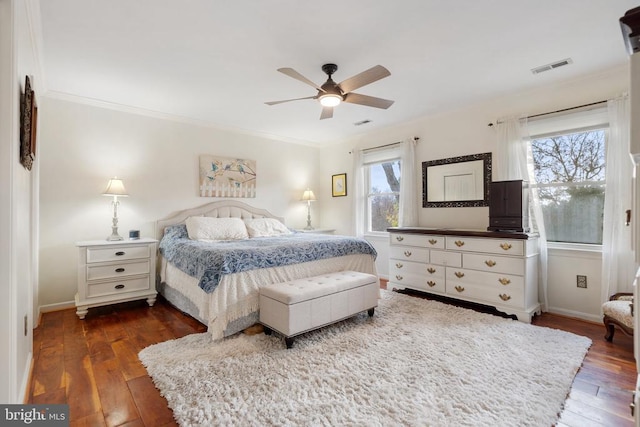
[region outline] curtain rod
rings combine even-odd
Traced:
[[[529,116],[525,117],[528,119],[535,118],[552,114],[564,112],[582,108],[601,104],[609,102],[606,99],[601,101],[595,102],[567,108],[549,112]],[[496,121],[495,125],[496,124],[500,124],[504,122],[501,121]],[[494,123],[489,123],[488,126],[490,127],[494,126]]]
[[[378,146],[374,147],[367,148],[362,150],[364,152],[375,150],[392,146],[397,145],[402,143],[402,141],[398,141],[398,142],[391,143]],[[413,137],[413,139],[416,143],[418,142],[420,138],[418,137]],[[350,153],[348,154],[353,154],[353,150],[348,152]]]

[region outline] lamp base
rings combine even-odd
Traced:
[[[112,235],[106,238],[107,241],[119,241],[124,240],[123,237],[122,237],[118,235]]]
[[[315,228],[309,225],[308,226],[303,229],[305,230],[314,230]]]

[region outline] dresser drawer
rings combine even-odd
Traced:
[[[500,291],[505,290],[512,292],[518,291],[523,293],[525,280],[523,276],[495,273],[490,273],[466,269],[447,268],[446,273],[447,283],[465,284],[471,284]]]
[[[117,261],[135,259],[142,259],[150,257],[150,245],[145,245],[143,246],[122,246],[106,248],[87,248],[87,263],[91,263],[111,261]]]
[[[422,235],[391,233],[390,236],[390,245],[402,245],[419,247],[444,249],[445,240],[443,236]]]
[[[148,277],[141,277],[143,278],[130,279],[91,284],[88,285],[87,296],[90,297],[94,297],[107,295],[118,294],[142,290],[148,290],[150,286],[150,282]]]
[[[429,249],[407,246],[395,246],[391,245],[389,249],[390,257],[393,260],[401,260],[419,262],[425,263],[429,262]]]
[[[425,268],[426,270],[426,277],[429,278],[444,278],[445,276],[445,272],[446,268],[445,267],[441,265],[431,264],[427,264]]]
[[[462,267],[462,254],[457,252],[450,252],[434,250],[430,252],[430,262],[433,264],[456,267]]]
[[[425,275],[427,267],[424,263],[406,261],[402,260],[392,259],[389,265],[389,271],[391,276],[398,274],[407,274],[411,273],[421,275],[419,274]]]
[[[503,305],[517,307],[522,307],[524,304],[524,293],[522,288],[518,288],[504,289],[489,287],[473,283],[452,282],[447,279],[446,294],[456,298],[470,299],[491,305]]]
[[[95,266],[89,265],[87,267],[87,274],[86,281],[113,278],[124,277],[150,273],[149,259],[145,259],[145,260],[137,262],[104,264],[96,265]]]
[[[462,266],[466,269],[471,269],[492,272],[496,272],[517,275],[524,275],[525,269],[525,260],[521,258],[502,257],[489,254],[472,254],[464,253],[462,256]]]
[[[446,236],[446,250],[456,250],[468,252],[476,252],[491,253],[505,255],[521,256],[524,255],[524,241],[520,240],[496,239],[492,238],[488,239],[472,238],[456,236]]]
[[[389,277],[391,285],[388,285],[388,289],[393,289],[393,283],[413,289],[443,293],[445,292],[445,277],[426,277],[422,274],[419,275],[415,274],[396,274]]]

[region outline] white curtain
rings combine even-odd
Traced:
[[[609,137],[606,148],[606,186],[604,208],[602,255],[602,287],[601,298],[602,302],[607,301],[611,295],[617,292],[631,292],[634,275],[634,259],[631,240],[631,227],[624,224],[626,210],[631,209],[632,195],[632,178],[633,168],[629,153],[630,149],[630,110],[628,97],[622,97],[617,99],[609,100],[607,106],[609,121]]]
[[[496,160],[493,164],[493,172],[492,177],[493,181],[514,180],[526,180],[530,185],[535,183],[533,160],[526,118],[508,118],[498,121],[497,128],[497,145]],[[539,297],[542,311],[548,311],[548,294],[547,290],[548,276],[548,254],[545,227],[537,190],[531,187],[529,194],[531,212],[530,219],[530,227],[539,234]]]
[[[416,174],[415,147],[418,139],[410,138],[402,142],[401,147],[401,170],[400,189],[399,212],[399,226],[418,226],[419,197],[418,190],[420,180]]]
[[[353,222],[354,235],[358,237],[363,237],[365,230],[365,224],[364,219],[366,196],[364,187],[365,181],[363,162],[363,151],[360,149],[353,149],[353,173],[354,179],[353,216],[354,224]]]

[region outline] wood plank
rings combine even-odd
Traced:
[[[94,375],[99,395],[105,422],[110,426],[118,426],[124,423],[138,419],[139,415],[132,397],[122,374],[119,363],[116,359],[112,359],[93,364]]]
[[[140,412],[142,420],[146,426],[157,426],[173,422],[173,413],[169,408],[166,399],[160,395],[158,391],[155,387],[150,377],[142,376],[131,380],[127,382],[133,396],[133,398]]]
[[[123,340],[119,340],[112,343],[112,347],[121,368],[125,380],[128,381],[140,377],[147,376],[147,371],[138,358],[137,354],[139,352],[135,344],[128,339]]]
[[[70,423],[70,427],[99,427],[107,425],[101,412],[96,412],[98,413],[91,414],[78,419],[72,419]]]
[[[100,411],[101,407],[100,399],[95,382],[93,370],[89,355],[79,358],[68,359],[64,361],[66,383],[67,403],[69,404],[70,420],[77,420]]]
[[[34,371],[32,381],[32,395],[35,396],[55,391],[66,386],[65,380],[64,363],[64,348],[62,342],[58,344],[42,348],[38,358],[34,364]]]

